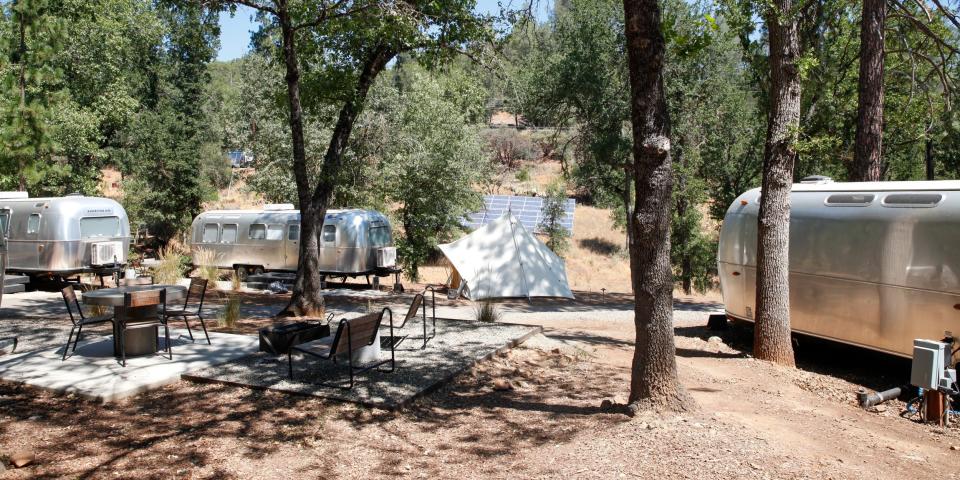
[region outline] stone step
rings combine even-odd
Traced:
[[[3,286],[3,294],[10,294],[24,292],[26,291],[26,285],[21,283],[16,284],[6,285]]]

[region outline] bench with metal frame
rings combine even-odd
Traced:
[[[402,331],[408,321],[417,317],[418,310],[422,310],[423,343],[420,349],[425,349],[429,340],[436,336],[436,308],[435,289],[431,286],[427,286],[424,292],[430,291],[432,295],[431,303],[432,307],[432,330],[429,336],[427,330],[427,308],[424,295],[422,292],[415,295],[407,312],[401,323],[396,329]],[[402,335],[394,336],[391,332],[391,336],[381,336],[381,348],[397,347],[401,342],[409,337],[409,335]]]
[[[337,364],[338,356],[345,355],[347,359],[349,374],[349,383],[347,387],[321,382],[322,385],[327,385],[350,390],[354,385],[355,374],[364,372],[374,369],[387,373],[391,373],[396,370],[395,349],[390,347],[391,355],[389,360],[378,361],[367,365],[355,366],[353,358],[355,350],[373,345],[376,340],[384,314],[389,314],[390,333],[392,338],[394,329],[393,324],[392,311],[388,308],[383,308],[380,312],[367,314],[356,318],[340,320],[336,333],[332,336],[297,345],[296,336],[293,345],[288,352],[288,368],[289,378],[293,381],[293,367],[292,356],[294,351],[324,360],[330,360]],[[380,370],[379,366],[390,364],[390,370]]]

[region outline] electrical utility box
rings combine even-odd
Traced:
[[[915,339],[914,343],[911,376],[911,384],[926,390],[938,390],[941,385],[941,380],[944,376],[944,371],[947,366],[947,344],[931,340]]]

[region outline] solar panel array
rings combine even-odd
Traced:
[[[471,230],[476,229],[498,218],[508,211],[512,212],[528,231],[540,233],[543,214],[544,199],[540,197],[497,195],[485,195],[484,200],[484,210],[468,214],[462,223]],[[561,220],[561,225],[571,237],[573,233],[574,212],[576,203],[574,199],[567,199],[564,203],[564,215]]]

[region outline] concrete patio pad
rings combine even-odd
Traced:
[[[295,379],[289,380],[287,355],[274,356],[261,352],[215,367],[192,371],[183,375],[183,379],[204,382],[210,382],[353,402],[374,407],[393,409],[404,406],[414,399],[436,388],[490,356],[520,344],[543,329],[538,326],[468,321],[437,318],[437,335],[422,350],[422,332],[418,321],[413,321],[397,333],[412,335],[398,346],[396,352],[396,370],[391,373],[374,370],[358,374],[354,388],[349,390],[336,387],[349,379],[345,365],[296,355],[294,362]],[[381,359],[389,359],[389,350],[381,350]]]
[[[185,329],[171,329],[173,360],[159,354],[127,359],[127,368],[122,367],[113,355],[112,336],[100,336],[81,341],[75,352],[65,360],[61,362],[62,347],[42,349],[0,357],[0,379],[29,385],[62,393],[74,393],[90,399],[106,402],[114,401],[178,381],[183,373],[220,364],[258,352],[258,338],[253,336],[239,335],[210,332],[211,346],[207,344],[201,331],[195,331],[196,343],[190,342]]]

